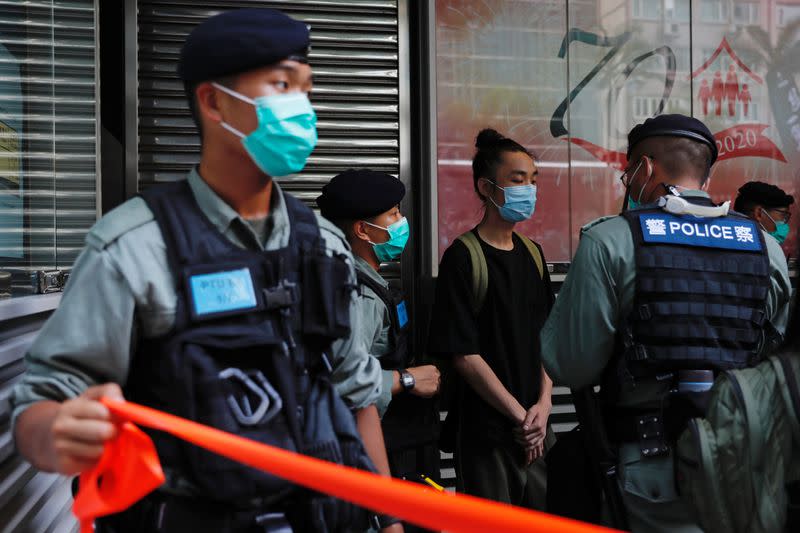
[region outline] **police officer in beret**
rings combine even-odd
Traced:
[[[790,231],[789,221],[791,216],[790,208],[794,201],[794,197],[788,194],[780,188],[774,185],[758,181],[752,181],[745,184],[739,189],[734,205],[734,209],[758,222],[762,229],[775,238],[779,244],[783,244]]]
[[[128,399],[269,444],[356,467],[388,471],[376,403],[381,393],[381,368],[355,333],[360,330],[352,255],[341,232],[279,187],[273,178],[301,172],[317,141],[316,116],[308,98],[313,82],[307,59],[309,31],[306,25],[272,9],[242,9],[211,17],[193,30],[183,46],[178,70],[202,139],[201,161],[184,180],[147,190],[102,218],[91,230],[61,303],[27,353],[28,371],[13,392],[14,433],[19,451],[37,468],[72,476],[95,464],[116,430],[100,397]],[[158,432],[151,433],[167,477],[166,484],[125,512],[98,521],[98,531],[152,531],[239,532],[285,530],[286,519],[296,531],[367,530],[368,513],[342,501],[306,491],[283,480],[220,457]]]
[[[729,210],[729,202],[717,207],[704,190],[718,150],[713,136],[701,121],[681,115],[660,115],[634,127],[628,137],[628,164],[621,179],[626,189],[626,209],[621,215],[592,222],[583,228],[580,243],[559,296],[542,333],[542,360],[553,380],[577,390],[599,384],[603,426],[616,451],[618,483],[629,526],[634,532],[700,531],[676,491],[673,470],[673,440],[689,417],[703,414],[681,401],[682,384],[707,390],[720,370],[748,366],[762,355],[765,337],[779,337],[786,325],[791,288],[786,263],[779,245],[752,221]]]
[[[394,290],[378,272],[381,263],[398,260],[409,238],[409,224],[398,207],[405,194],[405,187],[400,180],[386,173],[366,169],[358,170],[350,169],[334,177],[324,188],[317,202],[323,216],[336,224],[346,236],[353,252],[359,284],[358,310],[368,351],[381,362],[383,381],[382,392],[378,403],[392,474],[396,477],[419,480],[421,475],[438,478],[439,461],[435,431],[438,414],[430,398],[439,392],[440,374],[435,365],[416,365],[417,360],[407,347],[411,324],[402,292]]]

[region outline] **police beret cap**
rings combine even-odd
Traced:
[[[758,181],[752,181],[744,184],[738,191],[737,202],[740,198],[756,204],[769,208],[780,208],[787,207],[793,204],[794,200],[793,196],[786,193],[780,188],[774,185]]]
[[[274,9],[262,8],[248,8],[227,11],[209,18],[196,27],[188,36],[181,51],[178,69],[179,78],[187,82],[201,82],[274,64],[291,57],[304,59],[307,55],[310,40],[308,26]]]
[[[665,114],[650,118],[643,123],[636,126],[631,130],[628,136],[628,145],[627,156],[629,160],[632,151],[636,144],[649,137],[664,136],[681,137],[691,139],[704,144],[710,148],[712,156],[711,161],[712,166],[718,155],[718,150],[715,138],[706,125],[698,119],[678,114]]]
[[[405,195],[405,187],[400,180],[386,173],[367,169],[350,169],[339,174],[323,187],[322,194],[316,201],[324,217],[330,220],[354,220],[374,217],[388,211],[401,202]]]

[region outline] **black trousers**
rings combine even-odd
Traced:
[[[411,481],[420,481],[420,474],[424,475],[440,484],[440,455],[437,443],[431,442],[420,446],[387,451],[388,459],[392,476]],[[428,532],[429,530],[404,522],[404,529],[406,533],[419,533]]]

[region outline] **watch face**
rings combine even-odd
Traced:
[[[403,387],[407,389],[413,387],[415,383],[414,376],[409,373],[403,373],[402,376],[402,383]]]

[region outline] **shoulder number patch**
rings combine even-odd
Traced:
[[[728,218],[715,219],[711,218],[680,217],[665,213],[644,214],[639,217],[643,235],[643,240],[648,243],[670,244],[718,248],[747,251],[762,251],[762,245],[755,222],[748,220],[735,220]]]

